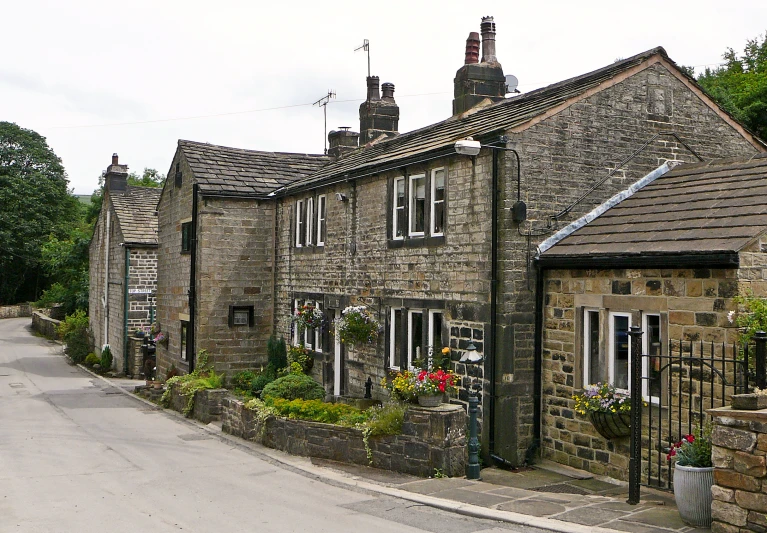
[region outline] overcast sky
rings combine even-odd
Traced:
[[[372,74],[396,85],[395,97],[400,107],[400,132],[405,132],[442,120],[450,116],[454,74],[463,62],[465,41],[470,31],[479,31],[481,16],[494,15],[497,29],[497,54],[506,74],[517,75],[523,93],[580,74],[661,45],[676,63],[698,68],[717,64],[728,46],[741,52],[747,40],[767,31],[767,0],[528,1],[479,2],[398,0],[312,2],[163,0],[118,2],[108,0],[4,1],[1,12],[0,118],[41,133],[64,163],[71,185],[78,194],[91,194],[114,152],[135,172],[149,166],[167,174],[179,138],[256,150],[322,153],[324,137],[323,110],[311,104],[332,90],[337,94],[327,109],[329,130],[345,125],[359,131],[358,106],[365,99],[366,54],[353,51],[369,38]]]

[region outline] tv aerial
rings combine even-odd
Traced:
[[[327,146],[327,106],[330,100],[336,97],[336,93],[332,90],[328,90],[328,94],[322,97],[312,104],[313,106],[316,105],[323,108],[324,120],[324,153],[326,156],[328,151]]]

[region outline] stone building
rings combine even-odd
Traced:
[[[172,366],[184,373],[193,370],[197,351],[205,349],[218,370],[228,375],[266,363],[266,343],[273,331],[275,204],[269,193],[315,171],[328,160],[325,156],[263,152],[238,149],[180,140],[159,201],[159,250],[157,294],[158,305],[157,324],[168,339],[157,346],[158,375],[162,377]]]
[[[259,214],[243,202],[242,224],[251,219],[274,239],[259,260],[251,247],[234,242],[226,250],[210,248],[218,262],[200,270],[198,290],[219,291],[215,284],[232,269],[244,277],[237,294],[212,292],[209,309],[198,317],[222,323],[204,334],[196,325],[194,349],[232,344],[220,352],[243,354],[232,370],[263,360],[262,344],[242,342],[222,326],[236,297],[250,289],[248,283],[271,283],[263,336],[273,332],[311,347],[317,362],[313,370],[331,394],[362,396],[366,379],[372,378],[374,397],[386,395],[376,384],[392,369],[403,368],[447,345],[456,361],[471,342],[485,358],[479,369],[455,365],[467,386],[471,379],[482,379],[482,443],[485,454],[517,466],[536,450],[541,430],[542,385],[540,359],[536,359],[535,311],[537,282],[533,257],[538,243],[667,161],[752,155],[765,147],[717,105],[659,47],[586,74],[507,99],[503,71],[495,52],[495,25],[491,16],[484,18],[480,35],[470,33],[464,63],[455,75],[452,117],[408,134],[397,132],[399,113],[392,84],[384,83],[380,94],[377,76],[367,78],[368,100],[360,106],[360,133],[343,129],[330,133],[329,161],[315,159],[316,167],[293,180],[289,163],[273,171],[283,182],[264,182]],[[211,213],[210,230],[219,232],[215,241],[197,240],[200,251],[217,245],[241,228],[229,228],[219,220],[222,199],[205,200],[202,193],[171,201],[167,184],[160,208],[160,320],[176,329],[186,308],[187,285],[172,282],[190,275],[178,256],[182,220],[190,220],[192,198]],[[348,350],[325,331],[302,332],[301,339],[290,323],[294,308],[304,303],[315,304],[332,320],[349,304],[365,304],[385,327],[377,344]],[[220,179],[221,170],[212,168],[219,154],[211,153],[194,173],[206,172],[209,179]],[[171,331],[170,349],[175,354],[180,350]],[[253,259],[253,274],[238,264]]]
[[[630,355],[626,336],[629,326],[640,326],[643,332],[643,354],[665,356],[678,341],[729,344],[738,341],[738,330],[728,321],[728,312],[737,308],[733,298],[741,294],[767,297],[767,208],[760,195],[767,191],[767,153],[742,158],[680,165],[669,172],[666,166],[543,243],[538,260],[542,282],[540,323],[543,394],[542,456],[597,474],[626,479],[630,439],[606,440],[597,433],[587,419],[574,413],[572,395],[589,383],[606,382],[628,389]],[[661,393],[661,364],[656,368],[644,364],[643,395],[651,411]],[[673,395],[690,395],[691,390],[688,384]]]
[[[115,153],[104,175],[104,190],[102,206],[90,244],[89,255],[89,276],[90,282],[89,301],[90,329],[95,350],[102,350],[105,345],[109,345],[113,356],[113,369],[128,374],[138,374],[129,362],[127,337],[136,330],[148,331],[154,315],[156,281],[157,277],[157,204],[161,190],[156,188],[131,186],[127,184],[128,166],[119,163]]]

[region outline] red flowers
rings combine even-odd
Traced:
[[[694,435],[690,434],[684,436],[681,440],[673,444],[669,451],[667,455],[667,460],[669,461],[677,455],[677,450],[681,449],[684,445],[693,443],[695,439]]]
[[[435,372],[430,372],[425,370],[421,370],[416,377],[417,382],[416,389],[423,392],[452,392],[458,382],[458,377],[454,374],[440,369]]]

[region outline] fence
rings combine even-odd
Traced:
[[[767,351],[767,334],[759,331],[754,337],[755,345],[742,345],[693,341],[669,341],[666,354],[659,350],[651,350],[650,354],[642,353],[642,332],[639,327],[631,327],[629,333],[631,340],[631,354],[642,354],[631,358],[631,431],[629,473],[629,503],[639,503],[639,488],[641,484],[666,489],[672,489],[673,463],[666,458],[672,444],[708,421],[706,410],[729,404],[732,394],[748,393],[753,384],[765,388],[765,355]]]

